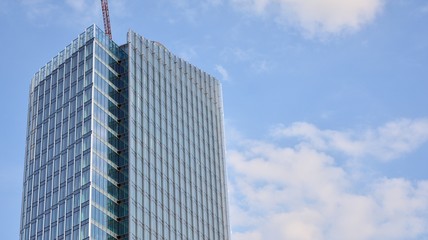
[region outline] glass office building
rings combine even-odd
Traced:
[[[126,44],[118,45],[108,38],[95,24],[89,28],[35,74],[31,82],[29,103],[20,235],[20,239],[172,239],[198,239],[221,240],[230,239],[227,200],[221,87],[216,79],[171,53],[160,43],[148,40],[129,30]]]

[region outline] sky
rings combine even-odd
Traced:
[[[222,82],[223,92],[231,230],[233,240],[297,240],[348,239],[352,240],[387,239],[428,239],[428,26],[428,1],[423,0],[158,0],[109,0],[113,39],[118,44],[125,43],[127,30],[131,29],[147,38],[161,42],[172,52],[210,73]],[[93,23],[103,27],[99,0],[0,0],[1,53],[0,64],[2,91],[0,97],[2,108],[0,148],[1,152],[0,185],[0,231],[3,239],[18,239],[29,84],[34,73]]]

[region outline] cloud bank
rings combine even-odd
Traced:
[[[410,152],[428,140],[428,119],[400,119],[386,124],[378,128],[359,131],[352,130],[343,132],[332,130],[321,130],[311,124],[303,122],[294,123],[289,127],[280,127],[274,130],[274,135],[281,137],[295,137],[301,139],[303,144],[309,144],[313,149],[322,150],[333,149],[355,158],[366,156],[371,156],[383,160],[390,160],[399,157],[401,154]]]
[[[203,0],[199,1],[189,0],[176,0],[167,2],[179,8],[178,15],[182,15],[191,22],[197,22],[199,15],[208,12],[214,7],[223,7],[232,6],[237,9],[253,14],[264,17],[285,26],[300,29],[306,36],[322,36],[356,31],[373,21],[382,10],[386,0],[284,0]],[[87,25],[88,20],[100,17],[100,2],[96,0],[67,0],[63,1],[45,0],[19,0],[21,4],[27,8],[27,15],[32,19],[38,19],[42,21],[53,20],[52,19],[73,22],[85,21]],[[116,9],[116,15],[120,15],[132,11],[126,7],[128,0],[117,0],[110,2],[112,10]]]
[[[351,170],[338,163],[339,157],[335,155],[339,149],[354,157],[364,157],[368,154],[384,159],[398,158],[420,146],[427,141],[428,119],[402,119],[387,123],[381,127],[360,132],[354,131],[343,132],[330,130],[321,130],[312,124],[298,123],[276,129],[276,137],[297,138],[297,144],[287,147],[273,141],[256,141],[239,138],[239,146],[228,152],[229,167],[231,212],[234,240],[291,239],[295,240],[338,239],[362,240],[375,239],[426,239],[428,235],[428,180],[411,181],[403,178],[373,177],[363,176],[363,183],[354,177]],[[368,144],[378,142],[378,146],[365,150]],[[357,144],[359,147],[343,147],[343,145]],[[391,155],[387,150],[394,151]]]
[[[235,7],[249,11],[258,15],[264,15],[275,19],[279,22],[287,25],[296,26],[309,35],[330,34],[340,33],[344,31],[356,31],[366,24],[371,22],[381,10],[384,4],[383,0],[317,0],[230,0]]]

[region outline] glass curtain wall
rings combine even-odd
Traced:
[[[229,230],[225,168],[224,163],[223,118],[220,84],[216,79],[172,54],[161,44],[144,38],[131,31],[128,34],[129,74],[129,148],[129,217],[130,239],[198,239],[221,240],[229,239]]]
[[[32,78],[30,89],[24,176],[20,239],[84,239],[89,237],[89,220],[90,210],[89,201],[91,184],[90,180],[91,130],[93,75],[93,49],[94,27],[90,27],[55,57]]]
[[[127,86],[126,81],[126,54],[110,40],[105,38],[103,33],[95,26],[91,26],[55,57],[32,78],[30,89],[22,205],[20,239],[114,239],[127,233],[127,152],[126,121],[121,122],[127,114],[126,99]]]
[[[128,187],[127,177],[128,173],[128,150],[127,141],[128,137],[127,122],[127,54],[98,28],[96,28],[94,46],[94,78],[93,101],[93,145],[91,174],[92,178],[91,213],[91,239],[127,239],[128,227],[128,201],[127,197]]]

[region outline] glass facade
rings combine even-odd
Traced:
[[[224,161],[223,120],[221,89],[218,81],[206,73],[175,56],[159,43],[147,40],[130,31],[126,45],[118,46],[95,25],[90,27],[32,77],[30,88],[20,235],[21,239],[229,239],[229,228],[226,181]]]
[[[170,53],[165,47],[156,42],[148,40],[131,31],[129,31],[127,47],[129,56],[129,152],[129,235],[131,239],[201,239],[220,240],[229,239],[226,180],[224,168],[223,118],[220,83],[209,75]]]

